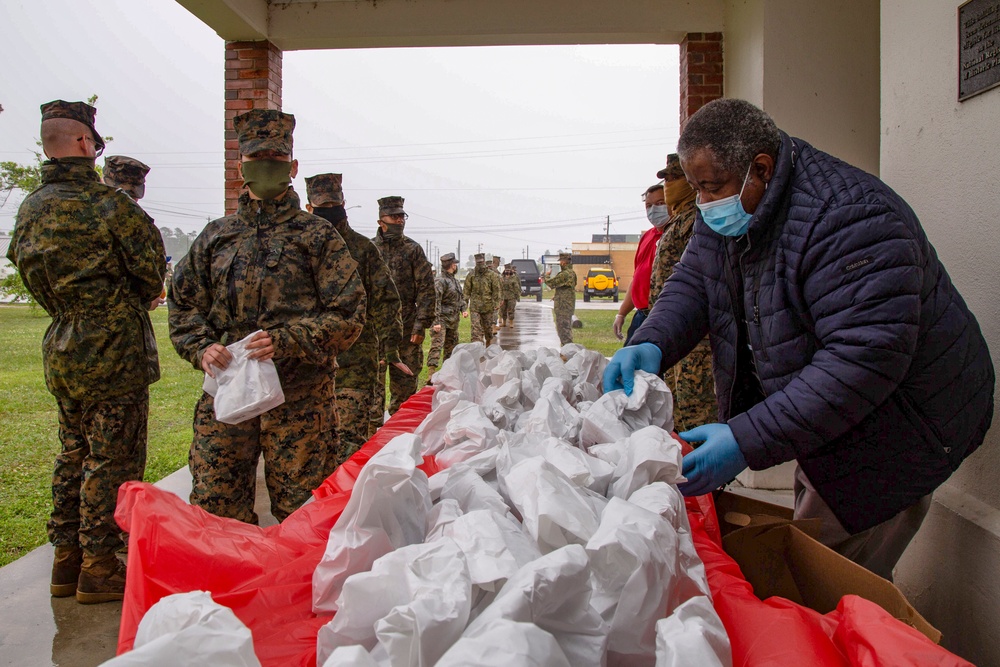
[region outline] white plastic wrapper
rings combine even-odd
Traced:
[[[635,490],[655,482],[665,482],[669,484],[676,484],[685,480],[681,473],[682,467],[681,444],[666,431],[656,426],[649,426],[633,433],[629,438],[628,446],[615,469],[609,495],[624,499],[630,497]]]
[[[337,601],[345,580],[353,574],[368,571],[375,560],[397,548],[423,541],[426,532],[427,518],[431,506],[426,475],[416,467],[422,462],[420,438],[406,433],[398,436],[385,445],[361,470],[348,503],[331,531],[325,552],[313,574],[313,610],[318,613],[338,611]]]
[[[678,577],[669,593],[667,609],[673,609],[693,597],[704,596],[711,598],[711,594],[704,565],[697,552],[693,539],[683,497],[677,487],[659,481],[634,492],[628,499],[631,503],[658,514],[668,521],[676,530],[678,541]]]
[[[261,329],[240,340],[225,347],[234,357],[225,369],[215,369],[215,378],[205,374],[202,390],[214,397],[214,411],[216,420],[229,424],[238,424],[260,415],[283,403],[285,399],[276,368],[272,360],[260,361],[248,357],[251,351],[247,350],[246,346]]]
[[[481,401],[481,407],[484,415],[498,428],[512,430],[523,408],[520,402],[521,394],[520,379],[519,375],[500,384],[495,384],[489,387],[484,391]]]
[[[458,344],[454,349],[451,357],[444,361],[440,369],[431,377],[435,387],[440,390],[449,391],[459,391],[465,394],[467,400],[476,401],[480,399],[484,387],[480,381],[480,361],[484,353],[483,343]]]
[[[532,457],[515,463],[507,474],[505,482],[510,499],[521,516],[524,528],[532,536],[544,554],[570,544],[585,545],[599,526],[599,512],[585,496],[586,490],[575,485],[560,471],[540,457]]]
[[[501,495],[491,487],[471,468],[462,464],[457,464],[449,475],[441,490],[440,496],[442,500],[451,499],[457,502],[463,513],[479,510],[488,510],[501,515],[508,514],[510,510]]]
[[[432,456],[443,450],[445,446],[444,437],[453,410],[460,402],[468,400],[461,391],[452,391],[436,390],[432,399],[433,407],[421,423],[414,431],[414,435],[420,437],[422,444],[422,455],[427,456]]]
[[[470,578],[473,584],[489,592],[496,592],[518,569],[543,555],[532,539],[507,513],[502,514],[487,510],[475,510],[445,522],[441,522],[435,527],[434,535],[428,535],[428,541],[443,537],[452,539],[465,554],[469,569]]]
[[[608,363],[607,358],[593,350],[584,349],[570,357],[566,363],[566,367],[572,375],[574,384],[588,383],[596,389],[601,385],[603,373]]]
[[[669,611],[667,604],[676,580],[684,575],[678,571],[678,539],[674,528],[659,515],[613,497],[602,514],[600,527],[586,545],[594,588],[591,604],[610,626],[608,649],[608,665],[653,665],[655,656],[655,623]]]
[[[626,396],[623,389],[616,390],[603,394],[582,416],[581,443],[585,448],[595,444],[610,443],[627,437],[632,433],[649,425],[657,426],[669,432],[673,430],[673,400],[670,390],[662,379],[644,371],[636,371],[634,389],[631,396]]]
[[[465,460],[481,452],[496,446],[499,430],[485,415],[479,405],[463,400],[454,406],[444,432],[444,449],[435,455],[440,465],[447,467]]]
[[[727,633],[710,600],[705,597],[694,597],[680,606],[668,617],[659,621],[656,626],[656,667],[687,667],[691,665],[702,667],[732,667],[731,645]]]
[[[338,604],[340,609],[331,621],[320,629],[317,640],[317,664],[323,664],[337,647],[359,645],[372,652],[374,657],[385,656],[390,664],[399,667],[432,667],[444,652],[461,636],[469,618],[471,587],[464,554],[454,541],[444,538],[432,543],[402,547],[377,560],[370,571],[352,575],[345,583]]]
[[[471,623],[463,634],[463,638],[473,638],[482,634],[490,624],[499,619],[521,622],[532,622],[553,636],[571,665],[578,666],[602,665],[607,642],[608,626],[590,605],[591,587],[587,555],[582,546],[570,545],[534,560],[517,571],[501,589],[493,602]]]
[[[532,623],[524,623],[500,619],[495,619],[480,629],[475,637],[463,637],[448,650],[438,663],[436,667],[468,667],[472,665],[479,667],[573,667],[552,635]]]
[[[581,416],[562,394],[554,389],[558,384],[558,380],[554,383],[548,383],[550,390],[543,389],[530,412],[523,414],[516,424],[517,431],[527,433],[539,433],[552,436],[573,442],[577,442],[581,426]]]
[[[360,646],[351,646],[339,647],[332,652],[325,662],[316,664],[322,664],[322,667],[388,667],[382,665],[373,658],[366,649]]]
[[[138,626],[133,650],[103,663],[104,667],[174,667],[179,664],[197,667],[259,667],[260,663],[254,652],[251,632],[230,609],[214,602],[209,593],[202,590],[166,596],[149,608]]]
[[[494,387],[498,387],[513,379],[520,379],[521,371],[526,367],[522,364],[524,360],[523,356],[511,351],[504,351],[503,353],[485,363],[483,370],[490,380],[489,385]]]
[[[570,360],[580,353],[581,353],[587,350],[583,345],[576,343],[569,343],[564,345],[559,349],[559,353],[562,359],[566,361]]]
[[[496,460],[500,447],[486,450],[463,461],[455,466],[440,471],[429,478],[429,487],[432,501],[436,502],[440,497],[441,491],[451,474],[465,467],[472,469],[476,473],[493,488],[496,488],[495,475]],[[500,432],[500,441],[504,438],[506,432]]]
[[[541,457],[565,474],[574,483],[602,495],[606,494],[615,469],[612,465],[587,453],[564,440],[535,433],[518,433],[509,438],[506,445],[498,448],[497,452],[496,467],[505,473],[518,461],[535,456]],[[506,488],[500,482],[502,493],[507,494]]]

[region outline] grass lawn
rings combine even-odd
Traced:
[[[50,319],[42,310],[16,305],[0,305],[0,339],[5,351],[0,357],[0,531],[0,566],[13,561],[46,541],[45,523],[51,508],[51,474],[54,457],[59,450],[56,402],[45,388],[41,357],[41,341]],[[200,392],[202,376],[173,351],[167,335],[167,310],[161,307],[151,314],[160,350],[161,380],[150,387],[150,411],[146,481],[154,482],[186,465],[192,430],[191,426],[194,404]]]
[[[54,458],[59,449],[56,402],[45,388],[41,357],[41,340],[50,320],[42,310],[20,305],[0,305],[0,340],[5,351],[0,357],[0,567],[15,560],[46,541],[45,523],[51,508],[51,471]],[[151,315],[160,350],[161,379],[150,387],[150,409],[146,481],[154,482],[185,466],[192,433],[191,422],[195,402],[200,394],[202,376],[174,352],[167,335],[167,310],[159,307]],[[611,331],[615,311],[578,310],[576,314],[584,324],[583,329],[573,329],[575,341],[609,356],[621,346]],[[459,329],[459,342],[469,342],[471,321],[462,318]],[[418,388],[425,384],[427,371],[425,366],[421,371]],[[431,343],[429,334],[424,341],[425,359]]]

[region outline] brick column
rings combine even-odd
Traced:
[[[233,118],[253,108],[270,109],[281,109],[282,81],[282,51],[268,41],[249,41],[245,42],[227,42],[225,46],[225,208],[227,215],[236,210],[238,197],[242,189],[242,182],[237,175],[237,163],[239,159],[239,150],[237,136],[233,127]]]
[[[688,118],[706,103],[723,96],[724,71],[723,44],[723,33],[688,33],[680,45],[680,127],[683,128]]]

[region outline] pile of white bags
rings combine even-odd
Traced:
[[[678,483],[682,481],[680,445],[672,438],[672,397],[659,377],[639,372],[631,398],[619,390],[601,396],[600,381],[607,359],[573,344],[559,351],[507,352],[477,343],[458,346],[433,379],[437,389],[430,413],[413,435],[399,436],[372,457],[356,482],[350,502],[331,533],[326,553],[314,574],[314,611],[338,613],[318,634],[317,665],[430,666],[436,665],[730,665],[729,641],[710,601],[704,568],[694,548]],[[433,455],[446,469],[429,479],[417,468],[424,455]]]

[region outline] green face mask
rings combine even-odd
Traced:
[[[244,183],[251,191],[255,195],[263,200],[271,200],[283,194],[288,188],[292,180],[290,174],[292,163],[283,161],[265,159],[243,162],[242,171]]]

